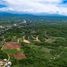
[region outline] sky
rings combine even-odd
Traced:
[[[53,14],[66,15],[67,17],[67,0],[0,0],[0,12],[6,12],[19,13],[28,13],[37,14],[41,13],[48,14]]]

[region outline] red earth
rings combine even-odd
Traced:
[[[25,54],[21,53],[17,53],[12,55],[11,56],[19,60],[24,59],[26,58]]]
[[[4,46],[4,49],[16,49],[21,48],[20,44],[19,44],[16,42],[6,42]]]
[[[20,49],[21,48],[20,44],[19,44],[16,42],[6,42],[3,48],[4,49],[10,49],[8,50],[12,49],[10,50],[15,49]],[[22,52],[18,52],[15,54],[11,54],[10,56],[15,58],[19,60],[21,59],[25,59],[26,58],[25,54],[21,53]]]

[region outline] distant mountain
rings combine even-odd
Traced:
[[[39,20],[52,21],[67,21],[67,16],[58,15],[54,14],[42,14],[44,15],[40,14],[28,14],[24,13],[22,14],[12,13],[4,12],[0,12],[0,21],[2,18],[2,20],[6,19],[13,20],[23,19],[30,20],[37,20],[41,21]]]
[[[29,16],[44,16],[42,17],[47,16],[58,16],[67,17],[67,16],[55,14],[51,14],[41,13],[34,13],[36,14],[32,13],[34,14],[26,13],[20,13],[22,14],[16,13],[4,12],[0,12],[0,16],[24,16],[22,15]]]
[[[33,14],[25,14],[27,13],[20,14],[14,13],[4,12],[0,12],[0,16],[18,16],[29,15],[27,16],[31,15],[30,16]]]

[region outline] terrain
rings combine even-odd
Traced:
[[[19,14],[18,18],[15,14],[15,16],[11,15],[13,16],[10,16],[10,13],[8,16],[4,15],[6,16],[2,17],[3,15],[0,16],[1,17],[0,20],[0,59],[4,59],[5,58],[9,59],[12,63],[12,66],[10,67],[67,67],[67,17],[57,16],[39,16],[27,15],[25,14],[21,16]],[[24,58],[19,60],[13,57],[7,55],[12,54],[13,54],[19,51],[15,50],[6,49],[3,49],[3,47],[6,42],[15,42],[20,44],[21,46],[19,52],[23,53],[24,55],[25,53],[26,58]]]

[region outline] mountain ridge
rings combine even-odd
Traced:
[[[60,16],[67,17],[67,16],[56,14],[52,14],[40,13],[36,14],[26,13],[17,13],[5,12],[0,12],[0,16],[4,16],[2,15],[7,16],[13,15],[20,16],[26,15],[35,16]]]

